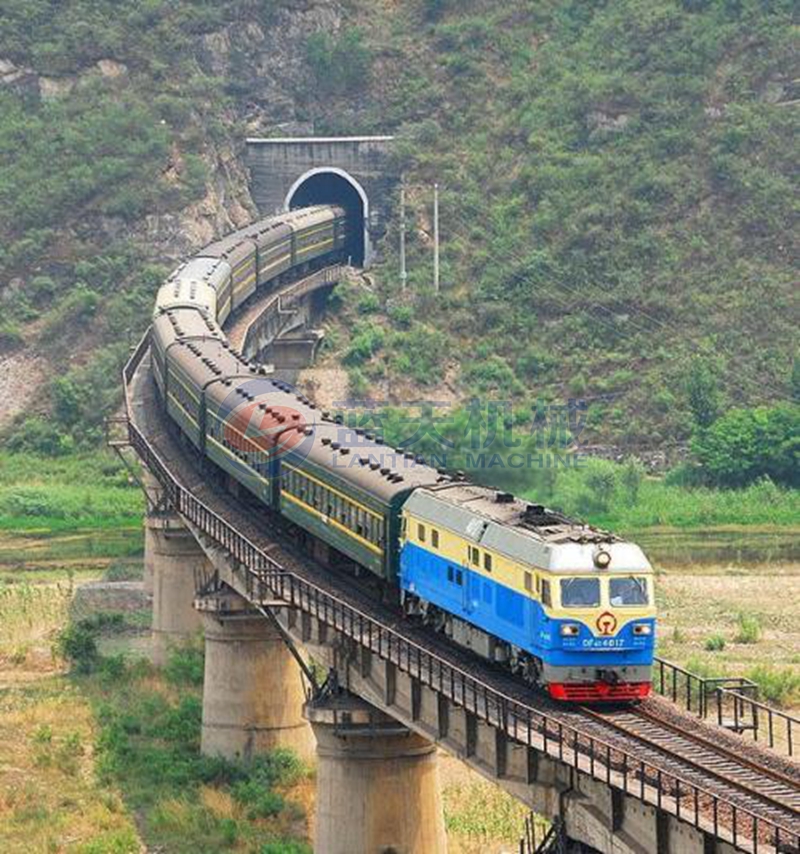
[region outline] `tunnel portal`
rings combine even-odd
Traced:
[[[286,208],[291,209],[319,204],[336,204],[344,208],[348,214],[349,233],[346,251],[353,265],[360,267],[365,266],[369,236],[366,226],[368,222],[368,200],[362,187],[351,177],[342,171],[329,169],[320,169],[309,172],[298,180],[287,195]]]
[[[390,156],[393,138],[389,136],[366,136],[362,137],[312,137],[248,138],[247,145],[251,192],[261,214],[265,216],[303,205],[318,203],[337,203],[345,207],[359,225],[352,230],[352,262],[368,268],[375,259],[385,234],[399,173]]]

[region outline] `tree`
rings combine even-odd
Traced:
[[[709,428],[698,433],[692,441],[692,449],[710,482],[720,486],[742,487],[765,475],[775,482],[791,486],[800,485],[800,407],[792,404],[783,404],[771,408],[733,409],[720,418]]]
[[[717,380],[707,361],[698,357],[692,361],[686,383],[686,388],[689,405],[696,426],[700,428],[707,428],[715,421],[719,413],[720,398]]]

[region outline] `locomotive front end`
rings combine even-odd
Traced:
[[[541,626],[539,642],[544,649],[542,678],[551,696],[556,699],[576,702],[631,701],[646,698],[651,690],[656,624],[655,603],[652,568],[638,549],[626,543],[593,553],[593,571],[589,573],[560,572],[548,581],[543,604],[548,617]]]

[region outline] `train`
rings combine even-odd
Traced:
[[[330,568],[345,567],[368,581],[364,588],[393,603],[404,619],[414,620],[544,690],[555,700],[577,703],[640,701],[651,692],[656,622],[653,570],[639,546],[551,509],[432,466],[408,448],[392,448],[379,433],[346,427],[341,418],[319,410],[314,402],[239,353],[228,343],[221,324],[255,294],[346,257],[349,225],[346,211],[334,205],[317,205],[269,217],[211,244],[178,268],[158,290],[151,333],[151,367],[159,404],[195,454],[249,500],[287,521],[299,542]]]

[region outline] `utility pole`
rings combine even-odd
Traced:
[[[439,221],[439,186],[436,182],[434,185],[434,290],[437,295],[440,290],[440,260]]]
[[[405,179],[403,176],[400,191],[400,271],[401,291],[405,292],[407,285],[406,252],[406,236]]]

